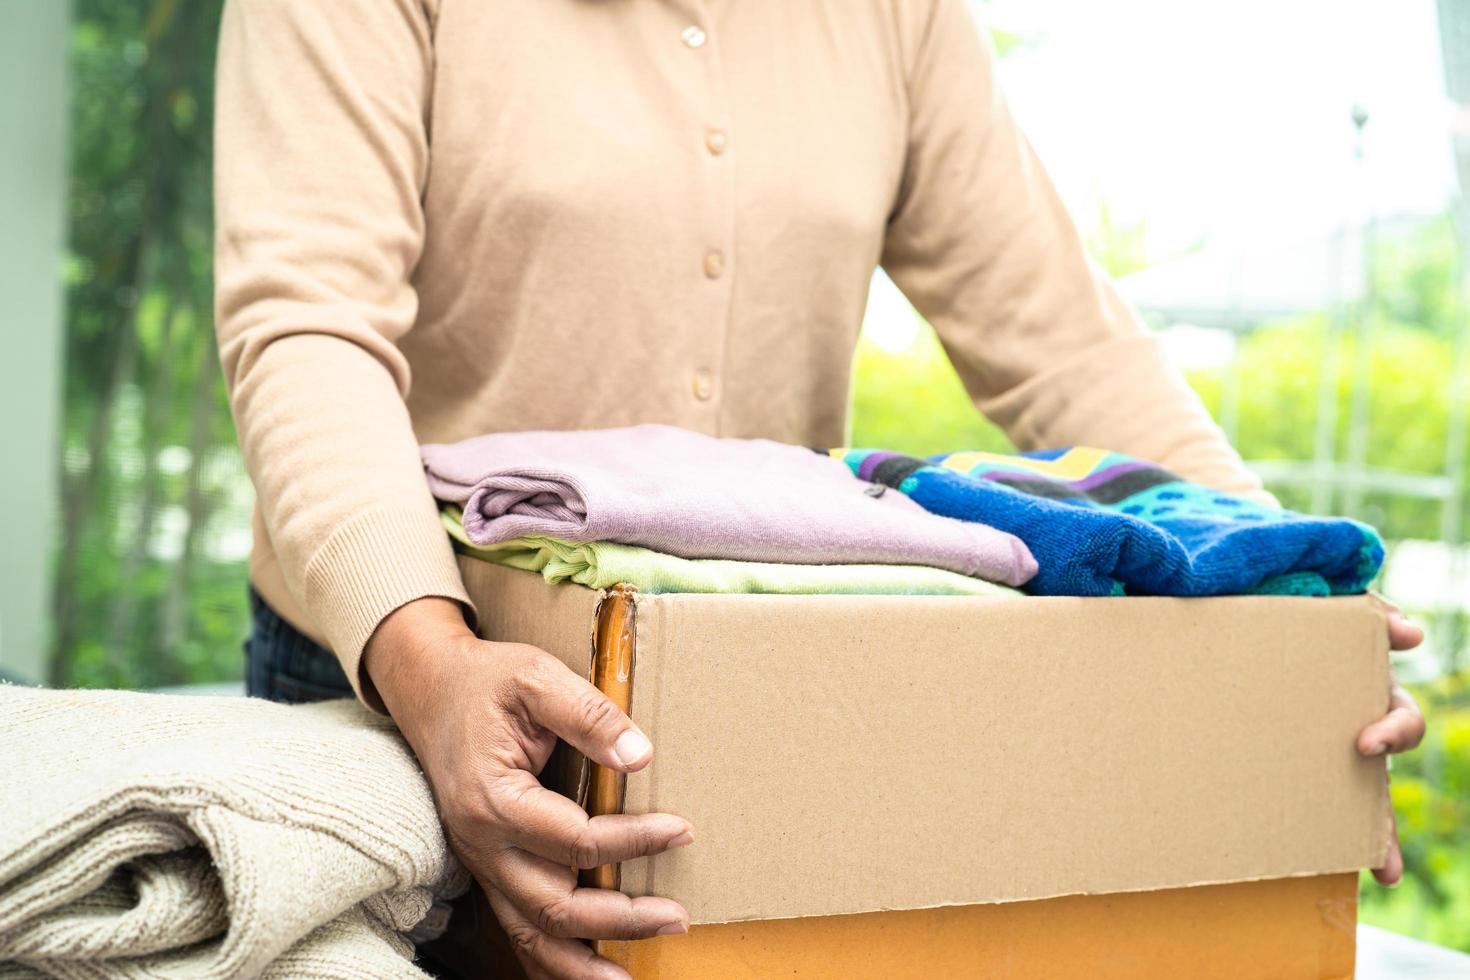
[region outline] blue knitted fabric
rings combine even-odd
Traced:
[[[946,454],[923,460],[882,450],[830,450],[860,478],[901,491],[931,512],[986,524],[1015,535],[1027,544],[1039,563],[1039,573],[1023,588],[1032,594],[1089,596],[1120,595],[1208,596],[1234,594],[1324,595],[1362,593],[1376,576],[1385,554],[1375,530],[1353,520],[1320,518],[1265,507],[1185,481],[1156,465],[1117,453],[1076,447],[1014,456],[974,452]]]

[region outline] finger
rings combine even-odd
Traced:
[[[497,828],[497,838],[508,835],[512,844],[563,866],[591,868],[651,855],[694,842],[689,822],[672,814],[620,814],[589,817],[586,811],[566,797],[542,786],[533,775],[523,770],[512,770],[496,777],[487,788],[487,812],[482,815],[484,822]]]
[[[1422,628],[1412,622],[1395,608],[1390,611],[1387,620],[1390,649],[1397,651],[1413,649],[1421,644],[1424,638],[1424,632]]]
[[[1384,863],[1381,867],[1373,869],[1373,875],[1376,881],[1381,885],[1392,887],[1400,882],[1403,872],[1403,859],[1396,826],[1396,817],[1391,816],[1390,847]]]
[[[1358,750],[1362,755],[1371,756],[1408,751],[1419,745],[1425,733],[1425,720],[1413,697],[1401,686],[1395,685],[1391,692],[1389,710],[1384,717],[1364,728],[1358,738]]]
[[[491,907],[510,941],[516,955],[530,975],[551,977],[557,980],[631,980],[628,973],[606,959],[596,956],[588,946],[576,940],[552,937],[538,929],[499,891],[493,889],[486,891]]]
[[[598,764],[623,771],[636,771],[648,764],[653,750],[649,740],[616,705],[587,681],[559,662],[547,657],[524,679],[518,689],[523,707],[534,722],[553,732]]]
[[[577,887],[575,874],[567,868],[515,848],[508,848],[497,858],[494,873],[497,888],[539,932],[558,938],[632,940],[688,932],[688,913],[677,902],[661,897],[632,898],[617,891]]]

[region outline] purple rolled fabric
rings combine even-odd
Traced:
[[[813,564],[879,563],[928,565],[1018,587],[1036,574],[1037,565],[1027,546],[1015,536],[984,525],[929,514],[902,493],[886,492],[874,497],[841,461],[805,448],[763,440],[715,438],[660,424],[617,429],[489,434],[450,444],[425,444],[420,451],[433,495],[463,507],[465,534],[476,544],[488,545],[527,535],[544,535],[576,542],[609,541],[640,546],[682,557]]]

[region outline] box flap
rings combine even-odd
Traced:
[[[479,635],[488,639],[535,645],[552,654],[581,676],[588,676],[592,658],[592,636],[601,592],[574,585],[550,585],[539,575],[459,555],[458,562],[463,581],[479,615]]]
[[[1388,816],[1384,761],[1359,758],[1354,736],[1387,705],[1387,648],[1383,614],[1369,598],[1035,598],[670,595],[639,598],[633,716],[655,743],[655,763],[626,781],[627,811],[667,810],[692,820],[698,841],[673,853],[622,865],[624,891],[674,897],[701,923],[1011,901],[1078,893],[1118,892],[1351,870],[1380,861],[1387,845]]]
[[[1231,980],[1266,977],[1305,980],[1349,980],[1353,977],[1358,875],[1338,874],[1102,896],[1070,896],[1038,901],[697,926],[687,935],[595,944],[596,950],[641,980],[772,980],[935,980],[939,978],[983,978],[987,980],[1033,980],[1067,978],[1094,980]]]

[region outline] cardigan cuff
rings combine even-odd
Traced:
[[[416,508],[375,510],[363,513],[338,526],[311,556],[304,574],[304,606],[340,661],[358,697],[378,712],[385,708],[360,673],[362,650],[380,623],[398,608],[420,597],[443,597],[459,602],[466,611],[473,629],[476,613],[463,584],[448,536],[434,511]]]

